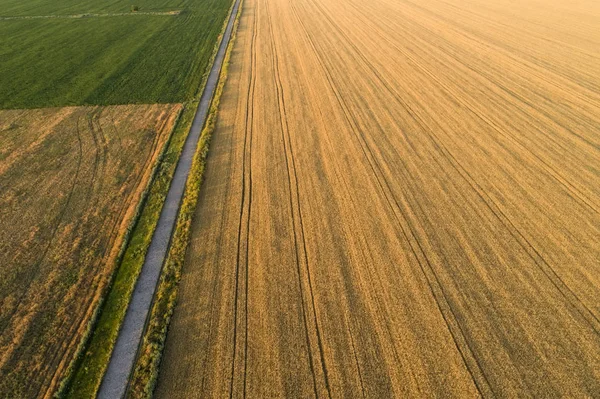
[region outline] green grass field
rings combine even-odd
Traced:
[[[142,103],[176,103],[191,99],[197,90],[231,1],[217,0],[147,0],[127,2],[108,0],[78,2],[74,0],[61,1],[59,5],[51,1],[33,0],[25,2],[13,0],[0,0],[0,104],[0,109],[31,108],[72,105],[100,105]],[[140,12],[182,11],[176,15],[126,15],[103,17],[18,19],[4,20],[1,17],[54,16],[89,14],[132,14],[131,5],[137,5]]]

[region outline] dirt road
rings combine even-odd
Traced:
[[[157,397],[429,397],[600,396],[600,5],[591,1],[568,2],[459,0],[414,2],[406,0],[246,0],[209,159],[158,384]]]

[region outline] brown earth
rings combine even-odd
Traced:
[[[181,106],[168,104],[164,105],[132,105],[101,107],[77,107],[0,111],[0,258],[2,262],[0,273],[0,395],[13,398],[44,396],[50,392],[71,360],[93,310],[113,270],[123,239],[159,154],[169,136]]]
[[[228,397],[480,397],[600,397],[600,3],[594,1],[384,0],[246,0],[194,223],[173,321],[170,328],[157,389],[157,398]]]

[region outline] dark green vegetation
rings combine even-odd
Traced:
[[[91,104],[100,105],[138,103],[176,103],[192,99],[195,95],[231,2],[227,0],[136,0],[135,5],[139,6],[139,14],[131,12],[131,3],[111,0],[89,1],[66,0],[59,3],[39,0],[22,1],[0,0],[0,17],[21,16],[46,16],[100,14],[127,14],[107,17],[51,18],[0,20],[0,108],[35,108],[40,107]],[[145,15],[144,12],[161,12],[182,11],[174,15]]]

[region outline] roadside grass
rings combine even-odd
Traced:
[[[141,12],[182,11],[176,15],[159,15],[115,16],[108,18],[56,18],[0,20],[0,109],[35,108],[74,105],[95,105],[161,103],[178,103],[192,101],[201,82],[202,74],[211,57],[213,48],[230,5],[229,0],[145,0],[137,3]],[[69,0],[64,4],[34,0],[26,2],[27,7],[11,0],[6,0],[0,16],[67,15],[93,13],[130,13],[131,3],[117,3],[105,0],[95,3],[86,0],[82,4]]]
[[[234,24],[231,38],[227,50],[216,90],[211,105],[206,124],[202,132],[188,179],[167,259],[163,268],[150,315],[136,361],[126,396],[130,399],[150,398],[156,385],[162,353],[164,346],[169,325],[176,303],[178,283],[180,279],[187,247],[189,242],[192,219],[196,208],[203,179],[210,141],[216,125],[220,100],[227,78],[228,68],[231,52],[235,42],[237,28],[242,8],[242,3],[240,3]]]
[[[130,238],[117,271],[105,297],[105,301],[100,304],[90,324],[86,338],[81,345],[79,354],[74,360],[56,395],[61,398],[95,397],[105,372],[124,317],[155,228],[180,155],[198,106],[198,99],[187,103],[175,128],[163,158],[161,159],[152,185],[144,203],[140,204],[141,212]],[[202,82],[195,94],[201,93],[205,85],[207,77],[217,52],[221,37],[227,23],[226,17],[220,34],[213,46],[213,50],[205,72],[201,77]],[[204,132],[199,143],[199,148],[206,148]],[[215,124],[212,120],[213,108],[206,125]],[[216,94],[220,95],[222,89],[219,85]]]

